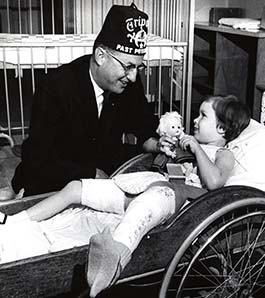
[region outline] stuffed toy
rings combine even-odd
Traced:
[[[168,147],[165,148],[165,154],[170,157],[175,158],[176,156],[175,148],[178,146],[178,142],[184,135],[184,128],[182,124],[182,117],[178,112],[174,111],[175,112],[168,112],[161,116],[159,123],[159,125],[156,132],[157,132],[160,137],[164,135],[166,135],[170,137],[175,141],[175,145],[171,146],[170,148]]]
[[[160,137],[164,135],[170,136],[175,143],[175,144],[169,147],[168,146],[164,148],[164,153],[159,153],[156,157],[151,168],[155,171],[161,172],[165,172],[165,167],[168,162],[172,162],[175,157],[176,159],[176,148],[178,148],[178,143],[180,139],[184,136],[184,128],[182,124],[182,117],[178,112],[174,111],[175,112],[167,112],[163,115],[161,117],[159,123],[159,125],[156,132],[157,132]]]

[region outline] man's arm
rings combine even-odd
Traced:
[[[143,144],[143,150],[146,152],[157,153],[161,152],[160,151],[159,139],[158,139],[154,137],[150,137],[150,138],[146,140]]]

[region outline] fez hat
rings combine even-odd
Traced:
[[[110,9],[106,17],[103,25],[101,30],[98,35],[95,41],[95,45],[102,44],[116,51],[127,54],[136,55],[144,55],[146,50],[147,36],[148,19],[148,15],[141,11],[132,3],[130,6],[113,5]]]

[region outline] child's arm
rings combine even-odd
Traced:
[[[233,153],[228,150],[224,149],[225,150],[219,150],[216,154],[216,158],[214,163],[210,160],[200,145],[197,141],[193,136],[187,136],[182,139],[180,143],[181,147],[185,149],[189,148],[195,155],[199,172],[200,178],[202,182],[208,190],[212,190],[223,186],[227,180],[234,166],[234,158]]]
[[[216,158],[214,163],[210,160],[203,150],[201,148],[201,151],[197,153],[196,157],[199,171],[199,175],[202,181],[205,185],[208,190],[216,189],[224,186],[234,166],[234,157],[232,152],[228,150],[224,149],[225,150],[219,150],[216,154]]]

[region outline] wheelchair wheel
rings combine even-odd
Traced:
[[[215,200],[213,196],[200,201],[197,205],[198,210],[196,212],[193,205],[183,216],[183,220],[190,218],[193,212],[194,223],[187,224],[187,231],[182,243],[179,247],[165,274],[160,291],[159,298],[193,298],[197,297],[220,298],[248,298],[265,297],[265,198],[261,197],[243,198],[238,195],[230,195],[228,190],[222,202]]]

